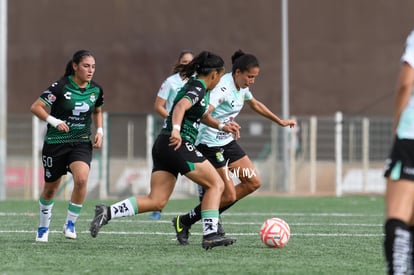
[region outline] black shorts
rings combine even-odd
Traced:
[[[384,176],[393,180],[405,179],[409,180],[414,181],[414,140],[408,139],[401,139],[395,138],[392,149],[390,154],[387,160],[386,160]]]
[[[49,144],[44,143],[42,151],[42,161],[44,169],[44,178],[45,182],[51,182],[55,181],[63,175],[67,174],[68,170],[70,173],[69,166],[73,161],[82,161],[90,166],[92,158],[92,146],[91,142],[79,142],[77,143]]]
[[[159,171],[165,171],[169,172],[177,177],[179,173],[183,175],[195,169],[194,164],[204,162],[206,159],[201,152],[197,149],[195,145],[188,141],[182,138],[182,143],[176,152],[173,147],[169,145],[169,136],[165,135],[159,135],[156,140],[152,148],[153,167],[152,172]]]
[[[217,169],[223,167],[240,159],[246,155],[244,151],[238,144],[236,141],[233,141],[224,146],[210,147],[204,144],[200,144],[197,146],[198,150],[202,152],[202,153],[213,165]]]

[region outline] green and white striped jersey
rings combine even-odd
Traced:
[[[88,84],[86,88],[81,88],[73,81],[71,76],[67,76],[62,78],[48,87],[48,89],[42,93],[39,98],[47,105],[51,107],[51,115],[63,121],[68,125],[70,129],[68,133],[58,131],[58,130],[50,125],[49,124],[45,138],[45,142],[49,144],[56,144],[76,142],[89,142],[91,139],[91,132],[92,112],[103,105],[104,101],[103,90],[98,84],[92,81]]]

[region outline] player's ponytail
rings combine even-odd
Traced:
[[[79,64],[81,60],[82,60],[84,56],[92,56],[92,54],[90,51],[84,50],[80,50],[76,52],[75,52],[72,58],[67,64],[65,70],[64,77],[71,75],[75,75],[74,74],[73,64]]]
[[[224,69],[224,61],[221,57],[217,55],[207,51],[203,51],[196,56],[191,62],[183,67],[182,75],[189,78],[195,74],[198,75],[208,75],[212,70],[220,71]]]

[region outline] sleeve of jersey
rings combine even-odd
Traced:
[[[194,85],[195,83],[193,85],[189,85],[188,90],[184,96],[185,98],[189,99],[192,104],[193,105],[194,105],[204,98],[205,93],[205,89],[202,85],[203,84],[199,83],[200,85]]]
[[[59,91],[61,87],[61,83],[58,81],[56,82],[55,82],[51,85],[41,94],[39,98],[47,105],[50,106],[56,101],[58,95],[58,91]]]
[[[244,94],[244,100],[247,101],[253,99],[253,96],[250,90],[247,88]]]
[[[226,90],[222,91],[222,90],[216,87],[216,88],[210,91],[210,99],[209,104],[213,106],[215,108],[221,104],[224,100],[225,98],[225,94],[224,94]]]
[[[170,88],[170,85],[168,79],[166,79],[162,84],[157,94],[157,96],[161,98],[166,100],[167,99],[168,99],[169,92]]]
[[[405,50],[401,58],[402,63],[403,62],[407,62],[410,66],[414,68],[414,31],[412,31],[408,37],[407,37]]]
[[[100,90],[100,93],[98,98],[95,104],[95,108],[96,107],[98,108],[103,106],[104,102],[104,93],[102,87],[99,86]]]

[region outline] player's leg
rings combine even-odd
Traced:
[[[70,200],[68,204],[66,220],[63,226],[63,232],[66,238],[72,239],[76,239],[77,237],[75,226],[82,209],[85,199],[87,191],[87,185],[88,177],[90,169],[89,165],[83,161],[75,161],[70,164],[70,170],[73,177],[73,184],[74,184]]]
[[[90,230],[92,237],[96,237],[101,227],[106,224],[112,219],[120,218],[124,217],[131,216],[150,211],[158,211],[163,209],[174,189],[176,180],[176,176],[169,172],[158,170],[160,171],[154,171],[151,176],[151,188],[150,193],[146,196],[133,196],[115,203],[109,206],[101,204],[96,206],[95,212],[95,216],[92,221]]]
[[[231,163],[230,168],[233,172],[239,179],[240,183],[235,186],[236,200],[240,200],[260,188],[261,184],[261,180],[259,175],[256,169],[248,156],[246,155],[240,159]]]
[[[407,180],[400,180],[396,181],[388,180],[385,198],[386,204],[386,219],[384,227],[385,235],[384,247],[388,273],[391,274],[411,274],[413,265],[412,262],[413,236],[410,230],[409,224],[412,216],[413,216],[414,196],[414,182]]]
[[[66,220],[63,226],[63,232],[66,238],[72,239],[76,239],[77,237],[75,226],[82,209],[87,193],[87,185],[90,169],[90,164],[92,160],[92,144],[89,142],[84,142],[74,145],[68,145],[68,151],[67,162],[71,173],[73,177],[73,184],[74,184],[70,200],[68,204]]]
[[[236,197],[236,193],[231,175],[228,166],[228,162],[231,157],[227,158],[226,154],[225,154],[227,147],[209,147],[201,143],[197,148],[209,161],[215,168],[224,183],[224,190],[222,194],[220,205],[227,205],[235,201]],[[181,244],[188,244],[189,230],[193,224],[201,219],[201,204],[205,190],[203,186],[199,185],[199,197],[200,203],[186,214],[177,216],[172,219],[173,225],[176,232],[178,242]],[[225,234],[224,229],[219,221],[217,233],[223,237]]]
[[[65,155],[66,151],[66,144],[56,145],[52,144],[52,145],[44,143],[42,151],[42,160],[44,171],[44,186],[39,199],[39,225],[35,240],[39,242],[48,242],[49,229],[51,220],[54,203],[54,198],[61,182],[62,175],[66,174],[66,159]]]
[[[203,162],[199,163],[195,163],[195,169],[185,174],[189,178],[203,187],[205,191],[204,194],[201,205],[201,218],[203,226],[203,239],[202,246],[206,249],[221,245],[229,245],[236,241],[235,239],[221,236],[217,233],[219,217],[219,209],[222,194],[224,189],[224,184],[220,176],[212,165],[207,159]]]
[[[43,190],[39,198],[39,225],[36,236],[35,240],[38,242],[48,242],[49,229],[51,220],[54,203],[54,197],[57,191],[61,181],[61,178],[59,178],[52,182],[45,182],[44,185]]]

